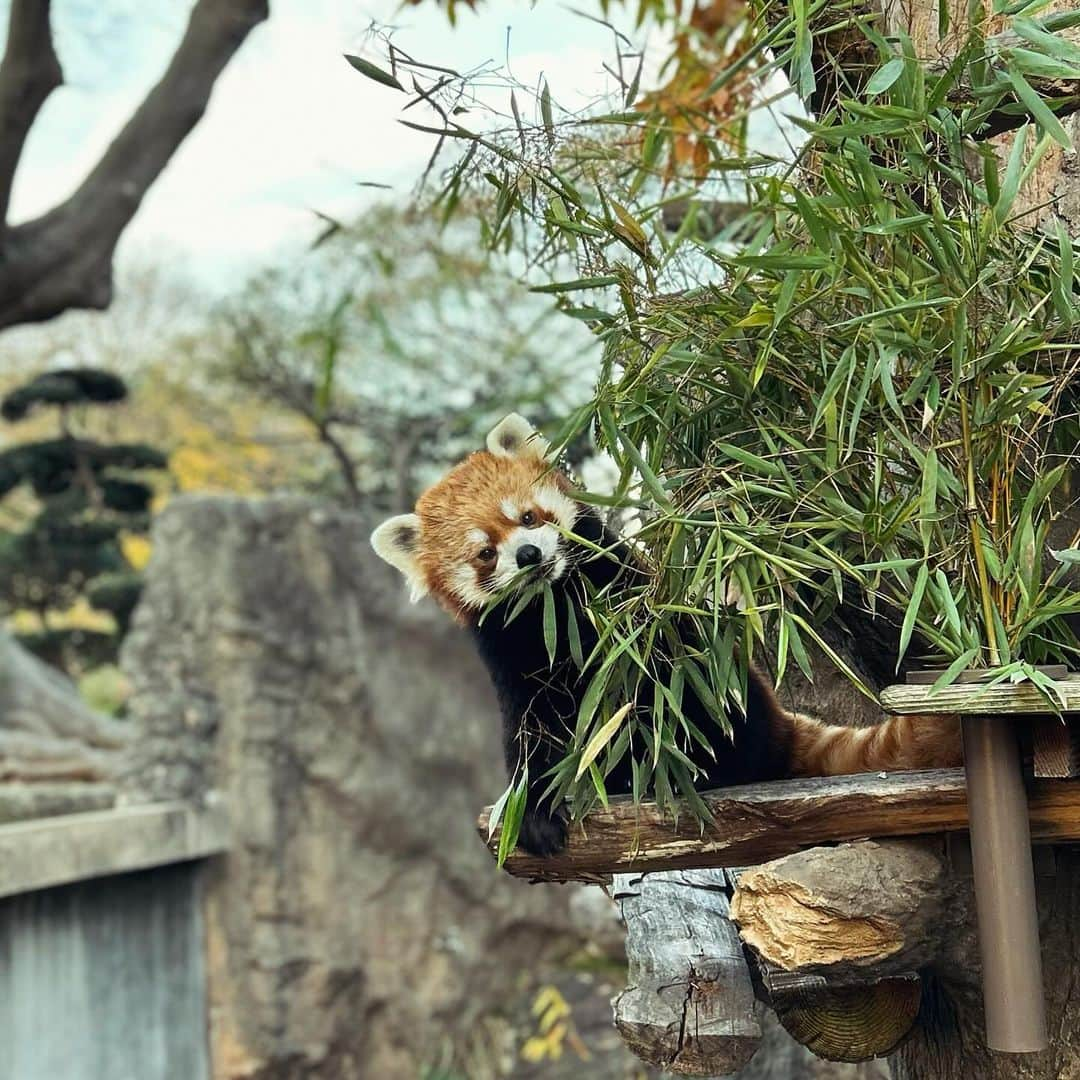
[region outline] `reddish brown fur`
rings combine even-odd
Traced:
[[[466,622],[469,616],[462,602],[451,592],[448,574],[456,566],[474,559],[477,546],[467,538],[471,530],[480,529],[486,532],[492,544],[497,545],[516,524],[507,519],[501,509],[502,501],[509,499],[522,509],[534,508],[539,516],[546,517],[532,503],[534,485],[542,478],[564,490],[569,488],[568,479],[537,456],[498,457],[483,449],[472,453],[420,496],[415,509],[422,525],[417,560],[427,586],[437,601],[459,622]]]
[[[830,724],[797,714],[785,714],[790,725],[791,776],[821,776],[870,772],[952,767],[962,764],[962,749],[958,718],[938,715],[910,715],[887,718],[872,727],[854,728]]]

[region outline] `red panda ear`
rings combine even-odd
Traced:
[[[486,442],[488,451],[496,457],[511,458],[531,458],[542,461],[546,457],[549,447],[548,441],[534,429],[527,419],[515,412],[506,417],[488,434]]]
[[[390,518],[375,529],[371,537],[371,544],[377,554],[384,560],[397,568],[404,576],[410,588],[411,599],[414,603],[427,594],[428,589],[418,564],[417,555],[420,539],[420,518],[415,514],[404,514]]]

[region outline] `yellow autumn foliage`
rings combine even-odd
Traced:
[[[79,434],[105,442],[145,442],[167,452],[170,467],[165,471],[140,473],[138,478],[154,489],[152,512],[158,513],[176,493],[208,492],[254,495],[295,485],[318,455],[300,421],[261,403],[227,398],[201,391],[163,364],[147,368],[131,381],[128,400],[108,407],[86,407],[72,412],[73,428]],[[58,437],[56,410],[45,408],[18,424],[0,424],[0,451],[11,445]],[[112,631],[112,619],[81,600],[66,612],[49,613],[51,627]],[[35,499],[19,488],[0,501],[0,528],[19,529],[35,511]],[[135,570],[145,569],[152,551],[148,536],[128,532],[120,535],[122,553]],[[36,614],[18,611],[8,621],[15,632],[32,632],[41,628]],[[0,397],[38,372],[26,369],[0,378]]]

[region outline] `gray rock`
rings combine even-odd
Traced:
[[[622,961],[606,959],[591,938],[619,947],[606,898],[574,901],[575,889],[524,884],[499,873],[473,828],[477,814],[504,786],[496,712],[488,681],[465,634],[428,605],[410,606],[398,579],[368,548],[370,523],[296,499],[182,498],[169,505],[156,524],[148,583],[122,659],[133,689],[128,709],[139,734],[126,780],[132,799],[199,798],[218,789],[230,806],[233,850],[210,869],[207,926],[212,1061],[217,1078],[417,1078],[434,1065],[470,1079],[525,1075],[521,1049],[537,1024],[529,1009],[540,987],[562,986],[573,1003],[590,1078],[642,1076],[611,1027],[608,1000],[621,979]],[[576,1060],[576,1043],[566,1044],[563,1069]]]

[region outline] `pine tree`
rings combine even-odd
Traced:
[[[132,443],[104,443],[85,436],[79,431],[85,410],[113,406],[128,397],[123,379],[93,367],[49,371],[14,389],[0,403],[0,417],[15,424],[46,408],[57,411],[58,437],[18,444],[0,454],[0,500],[19,489],[30,489],[38,505],[23,529],[0,533],[0,607],[8,613],[28,608],[38,614],[41,630],[24,636],[23,643],[45,659],[65,669],[91,667],[114,659],[139,595],[141,580],[122,552],[121,535],[148,530],[153,489],[133,474],[166,467],[166,455],[151,446]],[[116,628],[113,633],[53,627],[49,615],[68,610],[83,597],[94,609],[111,615]]]

